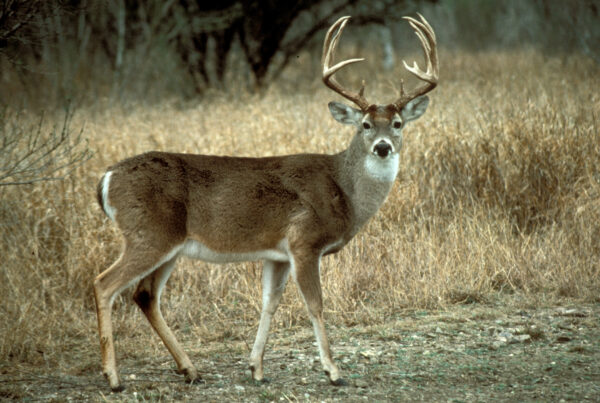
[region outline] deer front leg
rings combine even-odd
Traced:
[[[332,358],[330,348],[325,329],[322,313],[322,293],[320,283],[320,256],[313,253],[302,253],[296,252],[293,258],[293,274],[305,301],[314,330],[324,371],[329,378],[331,384],[337,386],[342,386],[347,385],[346,381],[340,377],[339,371]]]
[[[264,382],[263,365],[264,350],[272,317],[276,311],[282,296],[288,277],[290,266],[289,262],[284,262],[264,261],[262,276],[262,308],[260,321],[256,337],[250,358],[250,369],[252,372],[252,377],[255,381]]]

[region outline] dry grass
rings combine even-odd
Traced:
[[[599,288],[600,226],[600,95],[600,69],[584,57],[546,57],[534,51],[477,54],[445,53],[442,60],[443,80],[425,117],[406,130],[401,175],[382,209],[343,251],[325,259],[323,277],[327,323],[378,323],[406,308],[435,308],[462,302],[494,302],[499,295],[513,293],[515,303],[539,306],[569,300],[597,301]],[[52,366],[60,365],[66,354],[83,349],[100,363],[91,280],[115,260],[120,250],[119,235],[95,202],[95,185],[106,167],[122,158],[153,149],[173,151],[256,156],[303,152],[337,152],[348,144],[352,133],[329,117],[325,102],[333,97],[315,78],[314,64],[302,61],[263,97],[230,92],[212,95],[192,105],[173,101],[151,106],[132,106],[125,110],[101,102],[78,110],[71,127],[82,128],[96,154],[67,181],[24,187],[0,188],[1,267],[0,274],[0,360]],[[230,336],[252,340],[260,303],[260,264],[254,263],[220,266],[182,259],[167,286],[162,305],[167,320],[178,333],[190,333],[204,341]],[[114,317],[115,329],[122,342],[151,343],[163,348],[131,301],[129,290],[117,300]],[[307,317],[294,285],[289,286],[273,326],[292,326]],[[388,77],[370,78],[369,96],[382,102],[391,100]],[[344,79],[357,81],[364,70]]]

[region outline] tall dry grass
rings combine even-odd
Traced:
[[[461,302],[494,302],[500,296],[512,294],[514,303],[539,305],[568,301],[598,301],[600,246],[600,95],[600,68],[585,57],[548,57],[533,51],[474,53],[455,51],[442,54],[442,80],[424,117],[406,129],[400,176],[383,208],[342,252],[324,259],[322,278],[327,323],[334,325],[381,322],[407,308],[437,308]],[[92,279],[116,259],[121,248],[119,234],[95,202],[95,185],[106,167],[123,158],[152,149],[183,152],[259,156],[303,152],[336,152],[348,145],[352,129],[338,125],[329,115],[325,103],[334,96],[319,83],[314,63],[302,60],[262,97],[231,90],[223,94],[212,94],[192,104],[168,101],[152,106],[129,106],[125,109],[101,101],[78,110],[70,126],[82,127],[96,155],[66,181],[0,189],[1,267],[0,272],[0,359],[51,366],[65,362],[76,350],[99,366]],[[163,312],[181,338],[206,340],[237,336],[252,341],[260,307],[260,263],[249,263],[220,266],[181,259],[163,295]],[[161,345],[132,303],[130,289],[117,299],[113,319],[118,340]],[[342,78],[353,83],[369,73],[368,96],[383,103],[395,98],[389,86],[403,73],[400,67],[392,74],[373,77],[368,66]],[[273,327],[306,323],[305,311],[294,285],[289,285]]]

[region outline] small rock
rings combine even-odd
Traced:
[[[497,350],[501,347],[505,345],[506,345],[506,343],[499,341],[494,341],[488,348],[493,351]]]
[[[368,350],[364,350],[359,352],[359,355],[363,358],[367,359],[371,359],[376,358],[379,354],[380,356],[381,352],[377,352],[374,350],[370,349]]]
[[[368,388],[369,384],[364,380],[362,379],[358,379],[355,381],[355,385],[356,387],[365,389]]]
[[[245,391],[245,387],[241,385],[236,385],[233,387],[237,390],[235,391],[241,392]]]
[[[557,313],[562,316],[575,317],[585,317],[589,316],[588,312],[581,310],[577,309],[557,308]]]
[[[513,334],[507,331],[503,331],[497,335],[497,340],[505,344],[507,344],[511,342],[514,336],[513,335]]]
[[[568,336],[565,335],[561,335],[556,338],[556,342],[559,343],[566,343],[572,340],[572,338]]]
[[[515,343],[521,343],[532,340],[531,339],[531,336],[528,334],[520,334],[522,335],[518,335],[514,336],[513,341]]]

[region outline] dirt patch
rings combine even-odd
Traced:
[[[38,400],[135,401],[183,400],[226,401],[348,401],[375,400],[483,401],[498,400],[523,401],[569,401],[598,400],[600,395],[600,304],[573,307],[537,309],[500,308],[477,305],[463,305],[441,312],[419,311],[401,315],[382,326],[328,327],[336,358],[349,386],[331,387],[322,372],[312,332],[308,324],[292,329],[274,330],[265,355],[265,371],[270,383],[256,385],[251,381],[246,360],[253,333],[249,331],[248,341],[229,340],[199,344],[192,336],[181,335],[187,350],[205,379],[205,384],[189,385],[174,370],[174,363],[166,351],[139,344],[133,349],[118,350],[120,371],[126,390],[118,394],[111,393],[100,373],[98,346],[74,345],[70,350],[73,360],[70,367],[56,369],[4,363],[0,364],[0,399]]]

